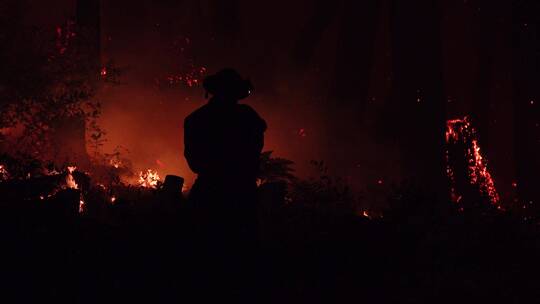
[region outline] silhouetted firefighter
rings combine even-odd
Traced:
[[[248,105],[238,103],[239,100],[249,96],[252,89],[250,81],[242,79],[238,73],[231,69],[225,69],[206,78],[203,83],[206,92],[212,96],[207,104],[196,110],[185,119],[184,130],[185,156],[191,169],[198,174],[197,180],[191,190],[190,199],[193,203],[203,208],[208,208],[208,212],[215,210],[227,213],[241,213],[252,208],[256,199],[256,182],[259,168],[260,156],[264,143],[265,121]]]
[[[252,88],[250,81],[244,79],[233,69],[226,69],[207,77],[203,83],[206,93],[211,95],[209,102],[185,118],[184,129],[185,156],[190,167],[198,176],[188,198],[195,211],[195,217],[198,230],[199,246],[207,256],[204,263],[212,271],[212,275],[204,275],[203,281],[211,280],[210,284],[218,284],[223,288],[227,281],[234,282],[229,275],[233,271],[235,276],[246,277],[237,271],[246,267],[246,263],[253,255],[248,252],[255,248],[257,220],[257,178],[261,153],[264,143],[265,122],[250,106],[237,103],[250,95]],[[227,292],[244,293],[240,290],[234,291],[229,288],[238,288],[244,284],[227,287]],[[220,275],[226,275],[220,279]]]

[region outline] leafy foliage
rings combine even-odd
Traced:
[[[7,136],[0,137],[0,142],[8,152],[23,152],[36,158],[46,158],[47,151],[51,151],[51,137],[54,133],[58,122],[72,118],[85,120],[95,150],[102,145],[105,134],[95,122],[101,112],[101,105],[94,98],[99,85],[109,81],[115,82],[119,72],[110,62],[106,67],[102,67],[96,58],[95,47],[90,39],[91,35],[87,30],[79,28],[72,22],[68,22],[63,26],[55,29],[31,28],[23,24],[24,6],[9,0],[4,6],[0,15],[0,65],[4,68],[0,69],[0,129],[11,131],[16,130],[15,140],[7,143]],[[105,68],[108,73],[99,73]]]
[[[297,180],[291,185],[289,195],[292,203],[324,210],[351,213],[356,212],[359,202],[345,181],[338,177],[334,177],[329,174],[328,169],[324,161],[311,161],[311,164],[316,167],[319,176],[303,180]]]
[[[260,184],[276,182],[285,182],[290,183],[296,180],[296,178],[293,174],[295,170],[291,167],[295,164],[293,161],[283,158],[277,157],[272,157],[273,151],[266,151],[261,154],[261,160],[259,176],[259,180]]]
[[[106,186],[109,188],[119,186],[123,183],[123,179],[132,179],[135,177],[132,163],[126,156],[130,153],[125,147],[117,146],[112,153],[96,153],[93,158],[92,177],[95,182]]]

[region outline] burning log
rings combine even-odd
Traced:
[[[90,182],[89,177],[85,174],[76,170],[75,166],[66,167],[66,172],[61,173],[54,170],[45,172],[42,176],[29,176],[24,179],[20,179],[12,178],[6,175],[7,178],[0,183],[0,192],[2,197],[8,202],[23,201],[32,201],[57,200],[57,196],[61,195],[66,190],[77,190],[78,195],[77,198],[77,209],[83,211],[84,207],[83,190],[87,189]],[[0,168],[5,168],[1,165]]]

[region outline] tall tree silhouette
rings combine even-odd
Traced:
[[[540,63],[539,59],[540,46],[538,12],[540,11],[539,1],[529,0],[512,1],[513,22],[512,26],[513,42],[513,76],[514,96],[513,100],[514,108],[514,134],[518,192],[521,202],[538,210],[540,202],[540,187],[538,187],[537,177],[540,170],[540,126],[540,88],[538,84],[540,77]],[[537,203],[531,206],[529,202]]]
[[[306,68],[312,58],[315,50],[322,38],[323,33],[334,21],[338,23],[338,40],[336,56],[335,79],[331,95],[331,100],[341,105],[354,105],[357,114],[362,114],[365,105],[369,87],[374,48],[374,42],[378,21],[380,1],[354,1],[350,0],[332,1],[319,0],[315,2],[313,13],[308,19],[306,26],[301,30],[299,38],[293,50],[293,59],[298,66]]]
[[[393,88],[391,102],[393,115],[389,117],[389,126],[395,131],[396,139],[400,142],[402,159],[402,173],[404,178],[414,180],[427,187],[440,193],[445,190],[444,161],[444,140],[445,114],[444,97],[442,85],[442,71],[440,21],[440,7],[436,1],[423,0],[410,2],[394,0],[391,4],[391,24],[393,51]]]

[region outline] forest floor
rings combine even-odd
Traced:
[[[106,218],[76,213],[57,206],[70,204],[69,194],[52,201],[16,199],[3,200],[0,206],[0,231],[2,239],[2,297],[13,297],[18,302],[48,301],[78,303],[145,301],[154,302],[202,302],[233,299],[237,302],[262,303],[456,303],[530,303],[540,299],[539,278],[540,235],[538,225],[524,222],[506,213],[428,213],[409,210],[375,219],[292,204],[268,204],[260,208],[254,237],[243,238],[228,234],[226,221],[209,225],[203,234],[197,218],[183,201],[165,203],[159,196],[149,195],[137,204],[109,205]],[[5,188],[0,197],[9,197]]]

